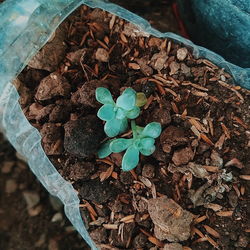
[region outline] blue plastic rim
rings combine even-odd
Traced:
[[[195,57],[204,57],[221,67],[225,68],[228,72],[232,74],[237,84],[250,89],[250,69],[243,69],[226,61],[218,55],[202,47],[195,45],[190,41],[172,33],[162,33],[152,28],[148,22],[142,18],[118,6],[102,0],[55,0],[51,1],[43,0],[6,0],[0,7],[1,24],[0,25],[0,128],[14,147],[27,161],[31,169],[38,179],[51,194],[58,197],[64,204],[65,213],[76,229],[82,236],[92,249],[97,249],[90,237],[83,223],[79,209],[79,199],[71,184],[62,178],[43,151],[41,144],[41,137],[37,129],[31,126],[24,115],[18,102],[19,96],[16,89],[11,83],[14,78],[20,73],[30,60],[49,39],[52,34],[61,22],[72,12],[83,3],[93,8],[101,8],[133,23],[145,32],[158,37],[170,38],[191,48]]]

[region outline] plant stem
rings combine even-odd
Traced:
[[[137,132],[136,125],[134,120],[132,120],[131,122],[131,126],[134,140],[137,136]]]

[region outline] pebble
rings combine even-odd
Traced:
[[[168,243],[170,244],[165,244],[163,250],[182,250],[183,248],[181,244],[177,243]]]
[[[11,172],[13,167],[15,164],[15,162],[13,161],[5,161],[1,164],[3,164],[1,168],[1,172],[4,174],[7,174]]]
[[[169,74],[170,76],[176,74],[180,68],[180,64],[174,61],[172,62],[171,62],[169,66],[170,70]]]
[[[38,206],[30,208],[29,210],[28,208],[28,213],[31,217],[36,216],[41,212],[43,207],[40,205],[38,205]]]
[[[188,140],[185,136],[184,130],[180,128],[173,126],[169,126],[161,133],[160,140],[161,145],[164,152],[169,153],[171,152],[172,147],[178,146],[186,144]]]
[[[177,59],[180,61],[186,60],[185,59],[187,56],[188,52],[187,48],[181,48],[177,50]]]
[[[42,101],[49,100],[55,97],[61,96],[65,96],[69,95],[71,90],[71,86],[66,78],[57,72],[53,72],[55,73],[52,73],[48,76],[44,78],[43,79],[40,83],[36,92],[35,97],[38,101]]]
[[[14,179],[10,179],[6,181],[5,190],[6,193],[9,194],[14,193],[17,189],[17,184],[15,180]]]
[[[192,147],[188,147],[174,151],[174,153],[172,159],[172,160],[176,166],[177,166],[181,165],[186,164],[193,159],[194,155],[194,153],[191,148]]]
[[[35,206],[40,202],[40,197],[38,193],[30,191],[23,191],[23,195],[27,205],[27,209],[33,208]]]
[[[165,196],[161,196],[163,197],[153,198],[148,200],[148,210],[151,218],[155,226],[154,231],[156,237],[160,240],[167,240],[171,242],[175,242],[187,240],[190,236],[190,226],[193,220],[194,216],[189,212],[181,208],[174,200],[170,199]]]
[[[62,221],[63,217],[63,216],[59,211],[58,213],[54,214],[51,220],[51,222],[57,222]]]
[[[98,61],[104,62],[108,62],[109,60],[109,55],[108,51],[102,48],[98,48],[96,52],[95,56]]]
[[[155,175],[155,167],[153,165],[149,164],[145,164],[142,169],[142,176],[148,178],[153,178]]]

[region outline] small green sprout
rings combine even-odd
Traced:
[[[137,118],[140,112],[140,108],[136,104],[137,98],[137,94],[132,88],[128,88],[123,92],[121,96],[118,97],[116,103],[115,103],[109,90],[102,87],[96,88],[96,98],[98,102],[104,104],[98,111],[97,115],[101,120],[106,121],[104,128],[105,133],[110,137],[114,137],[121,133],[125,132],[128,126],[128,119],[133,119]]]
[[[143,155],[148,156],[152,154],[155,150],[155,139],[160,135],[161,131],[161,127],[160,123],[154,122],[149,123],[146,127],[142,127],[136,126],[135,121],[131,121],[132,130],[133,134],[133,138],[129,139],[121,138],[111,140],[103,144],[98,152],[99,158],[104,158],[113,152],[114,153],[119,153],[126,150],[122,160],[122,171],[129,171],[136,167],[139,161],[139,152]]]

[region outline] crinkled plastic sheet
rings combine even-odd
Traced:
[[[239,85],[250,88],[250,75],[249,70],[241,68],[227,62],[220,56],[204,48],[196,46],[192,42],[172,33],[162,33],[152,28],[147,21],[136,15],[120,7],[106,1],[96,0],[55,0],[51,1],[43,0],[6,0],[0,7],[1,24],[0,25],[0,128],[14,147],[27,161],[31,169],[38,179],[51,194],[58,197],[64,204],[65,212],[67,216],[77,230],[91,247],[92,249],[96,249],[82,221],[79,209],[79,199],[71,184],[63,179],[46,156],[41,145],[41,137],[38,131],[33,127],[29,123],[25,117],[18,102],[19,96],[15,88],[11,82],[22,70],[28,62],[47,41],[51,35],[61,22],[74,10],[81,4],[86,4],[93,8],[97,7],[115,14],[139,26],[141,30],[159,37],[168,37],[173,39],[178,42],[182,43],[193,49],[193,54],[197,57],[204,57],[223,67],[232,74]]]

